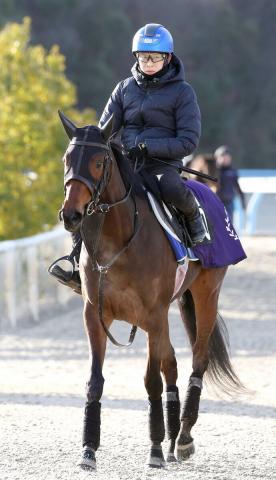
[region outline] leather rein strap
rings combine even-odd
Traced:
[[[138,221],[138,211],[136,203],[135,196],[132,197],[134,202],[135,209],[134,216],[134,228],[133,233],[125,246],[118,252],[114,255],[108,263],[104,265],[100,265],[96,259],[105,217],[111,208],[123,203],[126,202],[131,195],[132,190],[132,186],[131,184],[125,196],[118,201],[111,204],[105,203],[99,204],[100,197],[109,180],[108,172],[104,171],[102,179],[99,183],[93,200],[88,204],[86,211],[86,217],[97,213],[101,215],[100,220],[97,226],[97,234],[91,251],[90,245],[85,235],[83,221],[81,225],[81,236],[88,252],[91,257],[93,270],[99,272],[98,297],[98,311],[101,324],[109,340],[117,347],[128,347],[133,343],[137,329],[137,325],[133,325],[129,337],[128,344],[122,344],[116,340],[105,325],[103,317],[104,293],[104,279],[109,270],[120,256],[128,249],[136,236],[140,228]],[[109,152],[108,157],[110,160],[110,145],[107,146],[100,143],[84,141],[72,140],[70,144],[82,146],[86,146],[101,147]],[[107,167],[107,162],[106,164],[105,171]]]

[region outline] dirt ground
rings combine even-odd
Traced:
[[[236,371],[251,393],[245,396],[231,400],[218,397],[206,386],[203,391],[199,418],[194,431],[196,454],[187,462],[168,466],[165,471],[148,471],[144,466],[148,451],[147,404],[143,381],[146,359],[146,346],[144,334],[139,332],[133,348],[118,349],[109,344],[104,371],[105,387],[102,402],[102,441],[97,456],[98,470],[91,474],[78,470],[76,465],[81,449],[81,433],[85,383],[88,369],[86,340],[83,332],[80,303],[69,313],[48,320],[38,325],[19,330],[15,336],[12,332],[2,332],[0,344],[1,383],[0,390],[0,440],[0,480],[82,480],[90,478],[116,480],[160,479],[213,480],[276,479],[276,238],[247,237],[242,240],[249,259],[230,269],[224,284],[220,302],[220,311],[228,327],[231,345],[231,356]],[[183,400],[188,379],[191,372],[191,354],[176,306],[172,305],[170,315],[171,335],[178,359],[180,395]],[[129,334],[129,326],[117,323],[113,331],[124,342]]]

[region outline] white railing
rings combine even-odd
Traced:
[[[241,187],[247,198],[247,203],[246,212],[243,212],[240,202],[236,198],[235,206],[234,223],[239,233],[242,233],[248,235],[276,235],[276,218],[275,214],[276,208],[276,170],[239,170],[240,176],[239,182]]]
[[[50,277],[47,271],[48,266],[58,257],[70,253],[71,245],[70,235],[65,232],[63,228],[58,228],[53,231],[27,238],[17,240],[0,242],[0,325],[8,324],[14,327],[23,319],[35,322],[39,321],[43,313],[58,306],[65,306],[73,296],[70,289],[66,288]]]

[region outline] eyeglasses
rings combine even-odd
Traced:
[[[164,60],[166,56],[166,54],[158,53],[153,53],[149,54],[137,52],[136,54],[137,60],[143,63],[148,63],[150,59],[153,63],[157,63],[160,62]]]

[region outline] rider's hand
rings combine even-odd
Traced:
[[[138,145],[131,148],[127,151],[127,156],[132,160],[139,160],[143,158],[147,153],[147,148],[145,144],[143,143],[139,143]]]

